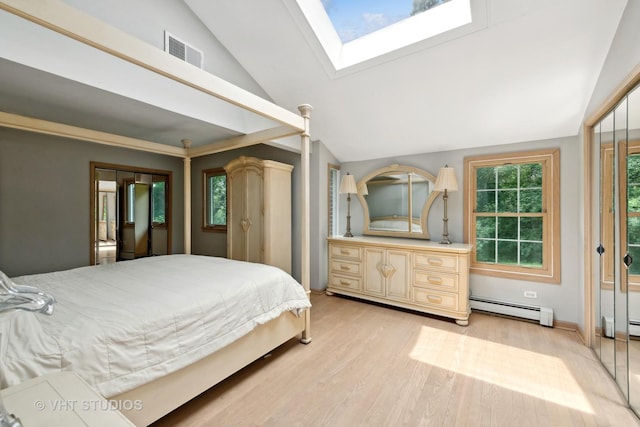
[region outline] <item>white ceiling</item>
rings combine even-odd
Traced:
[[[303,16],[295,0],[236,0],[224,3],[205,0],[185,0],[215,36],[253,77],[277,104],[292,110],[302,102],[312,104],[311,137],[322,141],[340,161],[353,161],[577,135],[589,101],[626,4],[626,0],[473,0],[477,20],[484,26],[440,43],[418,43],[384,57],[338,72],[333,71],[328,59]]]
[[[183,0],[276,103],[294,113],[302,103],[312,104],[311,139],[321,140],[341,162],[379,158],[577,135],[592,93],[623,12],[628,0],[473,0],[474,23],[458,32],[415,44],[375,59],[336,72],[295,0],[237,0],[231,1]],[[154,106],[134,96],[113,93],[40,71],[59,65],[41,49],[31,58],[22,58],[30,52],[14,51],[7,22],[19,33],[21,24],[3,16],[0,38],[3,51],[0,66],[0,110],[175,145],[186,136],[198,144],[242,133],[242,129],[215,126],[213,117],[194,112],[194,105],[175,109],[160,99]],[[5,58],[20,57],[21,66]],[[198,108],[201,113],[219,110]],[[20,47],[31,41],[22,39]],[[33,43],[45,43],[34,38]]]

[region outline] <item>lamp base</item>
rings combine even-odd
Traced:
[[[438,243],[443,244],[452,244],[452,243],[449,239],[448,237],[443,237],[443,239]]]
[[[349,231],[347,231],[344,235],[344,237],[354,237],[352,233]]]

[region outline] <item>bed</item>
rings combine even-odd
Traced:
[[[137,425],[145,425],[184,402],[166,402],[167,397],[183,400],[196,391],[200,393],[216,382],[272,349],[274,329],[282,342],[304,331],[304,311],[310,308],[307,292],[292,277],[276,267],[221,258],[191,255],[169,255],[13,278],[15,284],[35,287],[56,298],[53,316],[45,316],[23,310],[0,313],[0,376],[4,388],[47,373],[70,370],[76,373],[105,397],[142,402],[126,414]],[[174,384],[163,392],[154,382],[169,385],[168,375],[177,378],[186,374],[183,386],[192,391],[186,395]],[[252,351],[229,351],[242,346],[246,341]],[[194,376],[201,384],[193,389]]]

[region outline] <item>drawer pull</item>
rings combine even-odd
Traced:
[[[428,295],[427,298],[427,300],[431,303],[437,304],[441,304],[442,302],[442,298],[437,296]]]
[[[352,270],[350,269],[352,268],[347,265],[341,264],[340,267],[341,270],[345,270],[347,271]]]
[[[340,252],[342,255],[349,255],[350,253],[350,251],[349,250],[341,249]]]
[[[437,266],[441,266],[443,263],[442,259],[436,258],[428,258],[428,263],[431,265]]]
[[[429,276],[427,279],[429,283],[434,284],[435,284],[439,285],[443,283],[442,278],[439,277]]]
[[[349,286],[350,284],[350,282],[344,280],[340,280],[340,284],[344,286]]]

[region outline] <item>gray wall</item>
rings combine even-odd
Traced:
[[[183,252],[184,232],[183,164],[181,159],[126,149],[4,128],[0,128],[0,269],[10,276],[38,273],[88,265],[90,257],[90,161],[173,171],[172,207],[173,223],[172,251],[176,253]]]
[[[448,208],[448,229],[450,239],[454,242],[463,242],[463,182],[462,178],[464,157],[471,156],[550,148],[560,148],[561,168],[560,191],[562,195],[561,200],[561,281],[560,285],[478,275],[471,275],[470,281],[471,293],[480,296],[548,307],[553,308],[555,319],[570,322],[577,322],[582,304],[577,297],[581,285],[578,279],[580,266],[578,259],[582,249],[579,243],[579,225],[578,182],[581,177],[580,165],[577,160],[580,156],[581,142],[577,136],[541,141],[534,141],[464,150],[448,151],[382,159],[360,162],[348,162],[341,165],[342,173],[350,172],[358,180],[376,169],[393,164],[407,165],[420,168],[437,175],[438,170],[446,164],[456,170],[460,191],[449,193]],[[432,206],[428,219],[428,227],[432,240],[439,241],[442,234],[443,202],[440,196]],[[363,210],[357,198],[352,198],[351,209],[351,224],[353,234],[361,234],[363,225]],[[340,218],[346,217],[346,197],[341,195]],[[524,291],[536,291],[538,296],[536,300],[524,298]]]
[[[326,289],[328,278],[328,254],[326,238],[328,234],[328,164],[338,165],[338,161],[327,149],[321,141],[314,141],[312,145],[311,165],[310,169],[311,175],[311,181],[310,185],[311,195],[311,213],[310,224],[311,232],[310,243],[311,247],[310,286],[312,290],[321,290]]]

